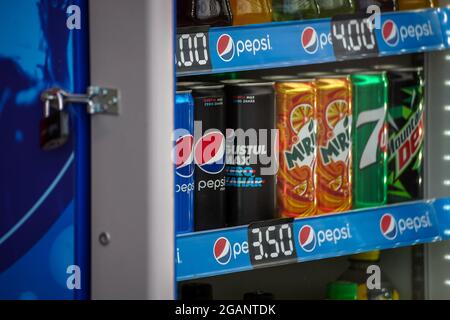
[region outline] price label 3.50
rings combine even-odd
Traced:
[[[250,259],[253,266],[272,264],[276,264],[291,261],[297,259],[293,228],[293,219],[283,219],[281,220],[270,221],[251,224],[248,228],[248,238]]]

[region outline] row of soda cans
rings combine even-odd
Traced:
[[[343,14],[366,13],[369,7],[375,5],[379,7],[381,11],[411,10],[418,9],[438,7],[438,0],[178,0],[177,5],[177,24],[179,27],[204,25],[217,26],[244,25],[263,23],[268,23],[274,21],[286,21],[330,17]]]
[[[179,83],[179,89],[175,111],[175,128],[184,130],[175,134],[176,189],[175,194],[177,228],[179,232],[198,231],[238,225],[281,217],[305,217],[380,206],[390,203],[418,200],[423,196],[424,85],[422,69],[389,67],[390,71],[343,70],[334,74],[307,73],[297,77],[285,76],[267,77],[262,80],[230,80],[220,84],[198,83]]]

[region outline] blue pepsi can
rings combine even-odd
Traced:
[[[194,192],[195,188],[194,181],[194,171],[195,167],[193,154],[194,138],[194,102],[190,91],[177,91],[175,100],[174,134],[173,141],[174,143],[173,158],[175,170],[175,226],[177,234],[188,233],[194,231]]]

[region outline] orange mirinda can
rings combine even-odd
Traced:
[[[328,76],[316,79],[317,109],[317,117],[318,121],[317,130],[317,143],[318,147],[317,154],[316,186],[318,214],[325,214],[346,211],[352,209],[352,156],[351,147],[352,141],[351,137],[352,119],[352,89],[350,78],[345,76]]]
[[[316,153],[316,97],[314,80],[294,81],[289,80],[281,82],[275,84],[277,107],[277,128],[279,132],[279,169],[277,179],[277,187],[278,209],[281,217],[294,218],[315,215],[317,203],[315,183]]]
[[[272,22],[272,0],[230,0],[230,2],[233,18],[233,25],[237,26]]]

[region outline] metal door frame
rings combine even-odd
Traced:
[[[92,0],[89,7],[90,17],[91,83],[100,86],[118,88],[121,94],[121,113],[119,117],[94,116],[91,123],[92,139],[92,276],[92,299],[173,299],[175,295],[175,263],[174,254],[175,240],[173,206],[173,168],[170,157],[172,146],[170,139],[172,133],[175,78],[173,56],[174,18],[174,1],[160,0]]]

